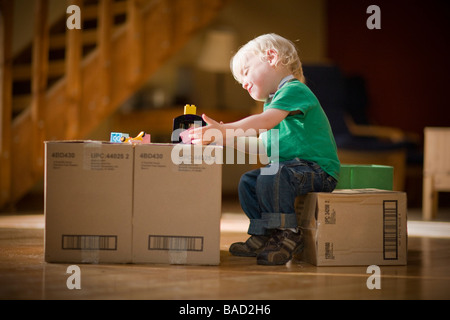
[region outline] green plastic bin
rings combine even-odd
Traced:
[[[374,165],[363,165],[341,164],[340,179],[335,189],[354,189],[373,188],[385,190],[393,190],[393,175],[394,169],[392,166]]]

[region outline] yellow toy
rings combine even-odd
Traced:
[[[141,131],[135,138],[127,137],[129,138],[121,137],[120,141],[123,143],[133,143],[131,144],[140,143],[150,143],[150,134],[148,134],[143,131]]]

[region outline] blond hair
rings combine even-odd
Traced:
[[[230,62],[230,67],[234,77],[237,81],[241,83],[241,73],[245,63],[245,55],[249,52],[260,56],[261,60],[264,61],[268,50],[275,50],[279,58],[279,63],[287,67],[297,79],[304,83],[305,83],[305,79],[303,75],[302,65],[296,48],[293,42],[274,33],[262,35],[250,41],[241,47],[238,51],[232,58]]]

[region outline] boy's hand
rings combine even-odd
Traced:
[[[192,140],[192,144],[203,144],[201,145],[209,144],[215,142],[220,145],[223,145],[225,135],[225,131],[223,127],[223,122],[220,123],[209,117],[204,114],[202,116],[203,120],[207,123],[207,126],[200,127],[189,130],[189,136]]]

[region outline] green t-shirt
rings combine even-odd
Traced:
[[[264,110],[271,108],[281,109],[291,112],[288,116],[276,126],[265,134],[261,135],[267,150],[267,153],[271,162],[285,161],[297,158],[315,162],[327,173],[337,179],[339,178],[340,164],[337,154],[337,149],[333,134],[328,119],[317,98],[306,85],[297,80],[293,80],[283,85],[274,95],[271,100],[264,104]],[[278,157],[276,147],[277,140],[279,141],[278,146]],[[278,130],[278,140],[276,137],[277,132],[273,130]]]

